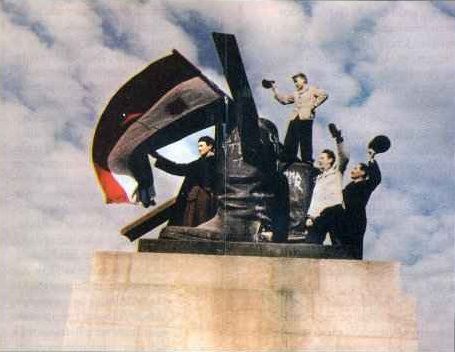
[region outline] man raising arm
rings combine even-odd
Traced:
[[[328,94],[323,90],[316,87],[308,85],[307,76],[303,73],[298,73],[292,77],[296,90],[293,94],[287,95],[283,95],[278,92],[274,83],[271,83],[272,91],[276,100],[282,104],[295,104],[290,116],[290,120],[284,143],[285,152],[289,161],[294,161],[297,157],[298,148],[300,143],[301,158],[303,162],[312,163],[313,161],[312,156],[313,152],[312,147],[312,127],[315,116],[315,109],[323,103],[328,98]]]
[[[366,229],[367,222],[366,211],[366,206],[372,193],[381,182],[381,173],[378,164],[374,158],[376,153],[373,149],[368,149],[368,164],[361,163],[355,166],[351,172],[351,182],[343,189],[343,197],[345,205],[344,228],[346,240],[346,244],[350,253],[355,259],[363,259],[363,240]]]
[[[326,149],[321,152],[315,164],[321,173],[316,178],[312,197],[308,213],[309,218],[307,225],[309,229],[308,242],[318,244],[323,244],[327,232],[330,232],[331,240],[333,245],[342,245],[342,234],[343,206],[342,183],[343,174],[349,160],[348,156],[344,149],[343,138],[340,130],[338,130],[334,124],[330,124],[329,127],[331,133],[336,142],[337,152],[337,156],[332,150]]]

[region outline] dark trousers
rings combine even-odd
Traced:
[[[364,232],[359,232],[357,233],[349,233],[348,235],[349,237],[345,239],[344,243],[344,247],[346,248],[347,253],[355,259],[359,259],[359,260],[363,259],[363,244]]]
[[[336,246],[340,246],[344,244],[343,231],[343,216],[344,210],[341,205],[335,205],[337,206],[330,207],[324,210],[314,221],[313,226],[310,227],[308,237],[308,243],[323,244],[325,237],[327,232],[329,232],[332,244],[332,245]]]
[[[354,212],[347,210],[345,212],[344,219],[343,224],[344,222],[345,245],[348,251],[353,258],[358,259],[363,259],[363,242],[364,236],[366,229],[367,223],[365,211],[364,209]]]
[[[293,161],[297,159],[298,147],[300,143],[301,156],[301,160],[305,162],[313,162],[312,156],[313,152],[312,147],[312,130],[313,120],[301,120],[297,118],[291,121],[290,121],[285,138],[284,145],[286,157],[289,161]]]
[[[217,207],[216,206],[216,197],[214,193],[199,186],[194,186],[190,191],[187,196],[186,205],[183,216],[183,222],[182,226],[195,227],[209,220],[215,216]]]

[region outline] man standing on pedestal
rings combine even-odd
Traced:
[[[351,182],[343,189],[343,197],[345,206],[344,223],[344,230],[346,233],[346,246],[351,255],[356,259],[363,259],[363,240],[366,229],[367,222],[366,213],[366,205],[372,193],[381,182],[381,173],[378,165],[374,157],[376,153],[372,148],[368,150],[369,157],[368,164],[361,163],[354,167],[351,173]]]
[[[332,137],[335,139],[337,148],[337,155],[331,150],[327,149],[323,150],[319,156],[315,166],[322,172],[317,176],[309,209],[308,214],[307,226],[309,230],[308,238],[308,242],[318,244],[323,244],[327,232],[329,232],[331,237],[332,245],[343,245],[343,218],[344,212],[343,205],[342,182],[343,174],[346,168],[349,158],[344,150],[342,133],[334,124],[330,124],[329,127]]]
[[[185,178],[178,195],[174,212],[169,221],[169,225],[194,227],[212,218],[216,212],[216,198],[215,191],[217,180],[216,163],[216,159],[214,155],[214,148],[215,142],[210,136],[202,136],[198,142],[198,150],[200,158],[188,164],[177,164],[165,158],[156,152],[150,154],[157,159],[155,165],[157,168],[174,175],[185,176]]]
[[[328,94],[324,90],[308,85],[307,76],[303,73],[298,73],[292,77],[296,90],[293,94],[287,95],[283,95],[278,92],[273,81],[269,81],[276,100],[282,104],[294,104],[294,108],[290,117],[291,120],[289,124],[284,143],[285,151],[287,157],[291,161],[296,161],[299,143],[301,152],[301,160],[310,164],[313,162],[312,155],[312,127],[315,116],[315,109],[320,105],[328,98]]]

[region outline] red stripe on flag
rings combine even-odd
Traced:
[[[95,164],[95,171],[98,177],[98,179],[104,192],[106,199],[106,203],[128,203],[130,202],[126,193],[119,183],[118,183],[110,172],[100,167],[99,165]]]
[[[135,121],[141,116],[144,114],[142,113],[131,113],[126,116],[122,123],[123,126],[126,125],[130,124]]]

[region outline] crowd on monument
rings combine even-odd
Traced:
[[[253,129],[244,132],[238,122],[230,127],[231,132],[224,142],[224,156],[227,160],[222,173],[217,165],[215,154],[215,140],[208,136],[201,137],[198,141],[199,159],[187,164],[177,164],[165,158],[155,151],[150,154],[156,158],[155,166],[171,174],[185,177],[168,225],[204,228],[211,230],[219,229],[229,223],[229,232],[251,232],[255,240],[285,241],[290,226],[286,216],[289,212],[289,189],[283,173],[291,163],[303,163],[311,168],[312,193],[301,231],[305,242],[315,244],[323,244],[328,233],[332,245],[342,247],[352,258],[363,259],[363,240],[367,225],[366,206],[371,194],[381,181],[381,174],[375,158],[376,153],[386,151],[390,145],[387,137],[381,136],[368,145],[368,162],[355,165],[350,174],[351,182],[343,188],[343,176],[350,158],[345,150],[342,132],[333,124],[329,124],[329,131],[336,145],[336,151],[324,149],[314,161],[313,156],[313,122],[316,108],[327,100],[328,94],[322,89],[309,85],[306,74],[298,73],[292,77],[296,89],[291,95],[279,92],[274,81],[262,80],[263,87],[271,90],[275,99],[282,104],[294,104],[283,145],[279,142],[277,129],[271,121],[260,118],[255,129],[259,131],[256,142],[252,136]],[[242,223],[239,219],[260,219],[259,225],[251,230],[251,222]],[[259,231],[264,235],[269,229],[271,236],[258,236]],[[253,162],[248,162],[248,153],[252,155]],[[248,117],[244,117],[243,125],[247,124]],[[220,192],[220,185],[226,189]]]

